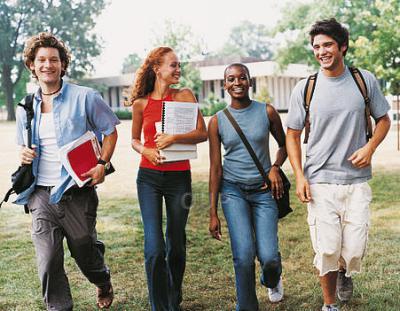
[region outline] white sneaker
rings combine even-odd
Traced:
[[[283,299],[284,291],[282,283],[282,279],[280,279],[278,285],[274,288],[268,288],[268,295],[270,302],[275,303],[279,302]]]

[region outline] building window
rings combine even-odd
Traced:
[[[220,98],[221,97],[223,100],[225,97],[224,82],[222,79],[220,82],[221,94]]]
[[[116,87],[117,102],[117,107],[120,107],[120,88],[118,87]]]
[[[215,88],[214,81],[210,81],[210,89],[211,93],[215,94]]]
[[[257,89],[256,78],[252,78],[252,88],[253,94],[256,94],[257,93]]]
[[[109,106],[112,107],[112,87],[109,87],[108,92],[109,102]]]

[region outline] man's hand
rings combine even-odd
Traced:
[[[218,240],[221,241],[222,234],[221,233],[221,225],[218,216],[210,216],[209,231],[211,235],[213,238]]]
[[[83,173],[81,176],[86,178],[90,178],[91,180],[89,186],[93,186],[101,183],[104,182],[105,176],[105,169],[104,165],[100,164],[97,164],[96,166],[91,169],[87,172]]]
[[[366,145],[359,149],[354,152],[348,159],[356,168],[363,168],[368,166],[371,164],[372,156],[375,151],[368,143]]]
[[[173,144],[173,135],[171,135],[163,133],[156,133],[154,137],[156,145],[159,150],[163,149]]]
[[[304,203],[308,203],[312,200],[310,188],[308,181],[303,176],[296,179],[296,193],[300,201]]]
[[[21,162],[21,164],[31,164],[33,160],[37,155],[35,150],[37,146],[33,145],[32,144],[32,149],[31,149],[27,147],[22,147],[20,154]]]

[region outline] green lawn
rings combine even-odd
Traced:
[[[343,311],[357,310],[386,311],[400,311],[400,205],[399,201],[400,173],[377,173],[371,184],[374,195],[372,207],[372,225],[367,256],[364,260],[363,273],[354,277],[355,287],[354,299],[347,305],[342,306]],[[187,227],[188,239],[188,260],[184,283],[184,310],[233,310],[235,305],[234,277],[228,236],[225,223],[223,223],[223,243],[213,240],[208,236],[208,192],[206,183],[195,183],[194,188],[194,202]],[[116,298],[111,310],[148,310],[147,293],[143,262],[143,232],[137,202],[123,198],[112,201],[103,199],[99,208],[98,226],[99,238],[105,242],[107,247],[106,260],[111,269]],[[30,237],[30,217],[24,214],[21,207],[8,207],[0,210],[0,310],[43,310],[40,285],[36,271],[33,247]],[[285,300],[274,306],[267,301],[266,290],[260,286],[257,287],[261,310],[319,310],[322,303],[321,293],[316,275],[312,265],[313,256],[305,218],[305,206],[299,204],[297,199],[292,196],[295,211],[280,223],[280,243],[284,269]],[[76,310],[95,310],[95,288],[81,274],[67,251],[66,267],[71,286]]]

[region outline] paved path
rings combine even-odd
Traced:
[[[103,184],[99,186],[99,192],[102,196],[113,197],[119,197],[123,196],[136,197],[135,181],[137,168],[140,158],[130,147],[130,121],[124,121],[118,127],[118,131],[119,137],[115,153],[112,161],[116,169],[116,173],[110,175]],[[15,144],[15,128],[14,123],[8,122],[0,122],[0,139],[1,143],[0,162],[0,194],[1,198],[8,189],[10,185],[10,174],[17,168],[19,161],[19,149]],[[393,127],[388,136],[376,152],[373,159],[373,166],[374,170],[386,170],[391,171],[396,170],[400,171],[400,151],[397,151],[397,132]],[[208,168],[209,164],[208,155],[208,143],[206,142],[198,145],[198,159],[191,161],[192,168],[193,180],[208,180]],[[271,154],[274,155],[276,148],[276,144],[271,142]],[[288,160],[283,167],[286,171],[290,170]],[[283,113],[282,117],[283,119],[287,116]]]

